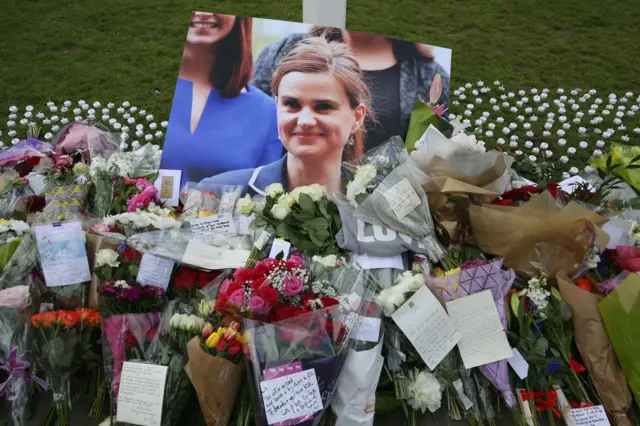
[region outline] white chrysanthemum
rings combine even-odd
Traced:
[[[426,371],[421,371],[415,370],[409,374],[409,382],[408,389],[411,396],[408,400],[409,405],[414,409],[423,413],[428,409],[432,414],[440,408],[442,399],[442,387],[435,375]]]
[[[100,249],[96,254],[96,267],[100,267],[106,265],[112,267],[117,267],[121,264],[118,260],[119,256],[118,253],[111,249]]]

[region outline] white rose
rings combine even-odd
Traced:
[[[271,212],[274,218],[279,220],[283,220],[288,216],[291,211],[291,208],[290,208],[285,205],[279,204],[277,204],[272,207]]]
[[[370,164],[368,164],[358,168],[354,178],[354,182],[357,182],[360,187],[366,188],[370,183],[377,175],[377,170],[375,166]]]
[[[337,256],[335,255],[319,256],[315,255],[317,256],[313,256],[312,260],[325,266],[331,268],[335,267],[337,262]]]
[[[314,184],[309,186],[304,186],[296,188],[290,193],[298,203],[299,201],[299,196],[303,193],[311,197],[313,201],[319,201],[325,197],[326,189],[322,186],[318,184]]]
[[[296,200],[292,195],[288,194],[283,194],[278,200],[277,204],[283,205],[289,208],[291,208],[295,205],[296,201]]]
[[[279,195],[283,194],[284,193],[284,189],[281,183],[274,183],[269,185],[265,188],[265,193],[266,191],[267,195],[274,199],[277,199]]]
[[[263,212],[266,202],[266,198],[262,197],[259,198],[255,200],[255,205],[253,211],[256,213],[260,214]]]
[[[96,267],[100,267],[104,265],[107,265],[111,267],[117,267],[121,264],[118,260],[118,253],[111,249],[102,249],[97,252],[96,259]]]
[[[123,288],[123,289],[130,288],[130,287],[125,280],[119,280],[114,283],[115,288],[116,287]]]
[[[256,205],[252,200],[249,194],[246,194],[245,197],[239,199],[236,205],[236,211],[241,214],[248,216],[252,214]]]

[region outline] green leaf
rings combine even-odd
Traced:
[[[304,212],[310,215],[315,216],[315,205],[312,199],[309,195],[302,193],[301,193],[298,200],[298,204],[302,210]]]
[[[632,170],[636,169],[640,169],[640,164],[636,165],[630,165],[626,166],[627,171],[628,170],[630,169]]]
[[[561,301],[563,300],[562,297],[560,293],[555,287],[551,287],[551,293],[554,298],[559,301]]]
[[[624,209],[625,203],[624,201],[620,199],[617,199],[611,202],[611,209],[618,211]]]
[[[289,229],[288,225],[284,222],[280,222],[282,223],[279,223],[276,229],[276,233],[278,237],[281,237],[288,240],[290,239],[289,233]]]
[[[327,219],[326,219],[322,217],[317,217],[309,222],[309,225],[312,229],[317,230],[326,230],[328,229],[330,225]]]
[[[636,197],[628,201],[629,207],[634,210],[640,210],[640,197]]]
[[[519,308],[520,310],[520,302],[519,297],[515,294],[514,293],[511,297],[510,303],[511,305],[511,309],[514,315],[518,318],[520,313]]]
[[[327,205],[328,201],[324,199],[320,200],[317,205],[320,212],[325,219],[329,220],[332,218],[331,217],[328,211]]]
[[[630,164],[632,164],[640,160],[640,155],[638,155],[632,159],[629,163]]]
[[[542,336],[537,340],[536,345],[539,348],[543,350],[541,351],[547,351],[545,350],[549,349],[549,344],[546,338]]]
[[[313,229],[312,228],[309,232],[309,236],[311,240],[318,248],[322,247],[324,243],[322,239],[319,238],[315,230]]]

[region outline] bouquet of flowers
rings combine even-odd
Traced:
[[[197,307],[202,298],[199,290],[205,287],[221,274],[219,271],[205,271],[193,268],[186,265],[180,267],[172,281],[170,292],[172,299],[177,299],[185,302]],[[204,315],[201,317],[205,318],[209,315]]]
[[[390,141],[366,153],[356,161],[342,164],[353,178],[346,184],[346,198],[355,208],[354,217],[368,223],[392,229],[420,240],[427,249],[428,256],[433,261],[437,261],[444,256],[445,252],[436,238],[434,225],[428,205],[428,200],[423,187],[428,177],[417,168],[410,159],[399,138],[392,138]]]
[[[244,369],[242,345],[247,343],[246,335],[239,331],[239,323],[231,322],[228,327],[218,327],[214,332],[212,325],[207,323],[203,327],[200,336],[194,337],[187,345],[188,362],[184,368],[196,391],[204,419],[208,426],[226,426],[229,422],[231,414],[234,408],[238,391],[242,382]]]
[[[255,214],[255,218],[251,224],[251,229],[262,229],[270,235],[290,241],[292,245],[306,255],[339,255],[343,253],[336,241],[335,236],[342,227],[339,213],[335,204],[328,199],[328,193],[325,187],[317,184],[295,188],[291,193],[285,193],[283,186],[278,183],[274,183],[265,188],[267,195],[264,203],[252,201],[248,195],[238,201],[236,208],[239,213],[248,216]]]
[[[111,210],[108,213],[119,214],[126,211],[134,213],[141,209],[147,209],[151,204],[160,205],[160,201],[157,188],[153,184],[143,177],[135,178],[123,177],[113,178],[114,192],[114,197]]]
[[[94,327],[100,327],[101,315],[97,311],[80,309],[76,311],[59,310],[41,313],[31,316],[31,324],[36,330],[33,337],[34,342],[33,346],[37,362],[45,372],[53,393],[53,405],[45,420],[45,424],[52,424],[55,418],[58,425],[69,425],[69,410],[71,405],[69,385],[71,376],[83,369],[83,362],[91,348],[87,348],[87,343],[91,341]]]
[[[26,223],[18,220],[12,220],[0,219],[0,274],[2,274],[23,241],[23,235],[31,232],[30,226]]]

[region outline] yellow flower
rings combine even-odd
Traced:
[[[0,223],[7,223],[8,221],[9,220],[1,219],[0,217]]]
[[[437,277],[444,276],[445,273],[444,270],[436,266],[435,271],[434,271]]]
[[[221,335],[217,332],[210,335],[205,344],[208,348],[215,348],[221,337]]]
[[[444,277],[449,276],[460,272],[460,268],[457,268],[452,270],[444,272]]]
[[[242,344],[247,344],[249,340],[249,333],[238,333],[237,338],[238,341]]]

